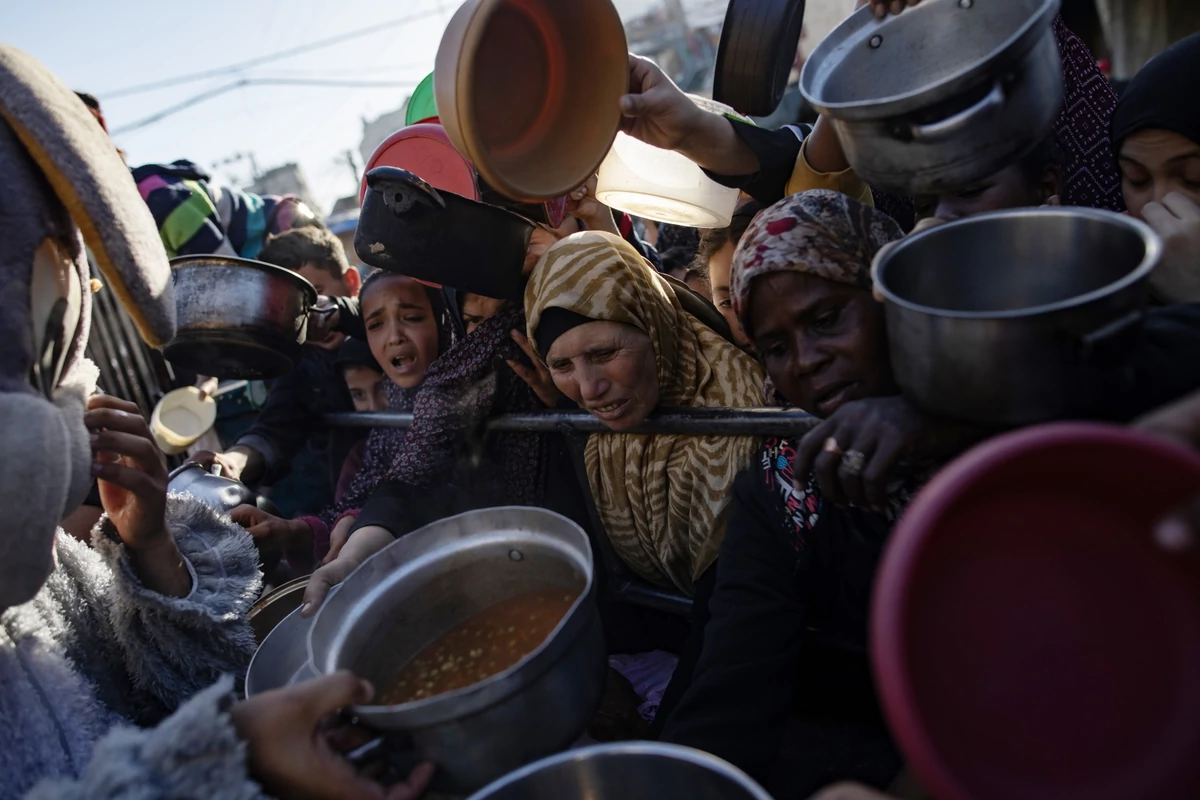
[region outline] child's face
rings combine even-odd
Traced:
[[[331,271],[311,263],[306,263],[297,270],[299,274],[313,284],[319,295],[334,297],[352,297],[358,294],[360,281],[357,271],[352,268],[340,277],[335,277]]]
[[[402,388],[413,388],[420,384],[428,367],[438,356],[438,328],[424,286],[402,275],[384,275],[374,280],[361,300],[361,308],[369,346],[375,359],[382,367],[388,378]]]
[[[344,366],[343,371],[344,379],[349,390],[355,411],[360,412],[377,412],[387,410],[388,404],[384,389],[384,374],[368,366],[352,364]]]
[[[505,301],[497,299],[485,297],[481,295],[466,293],[462,301],[462,315],[466,333],[469,334],[482,323],[499,313]]]

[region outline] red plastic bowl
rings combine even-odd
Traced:
[[[1152,527],[1166,512],[1200,493],[1200,456],[1177,445],[1124,429],[1092,424],[1057,424],[1023,430],[988,442],[951,464],[924,489],[894,530],[875,586],[871,630],[875,676],[891,727],[917,774],[938,800],[1067,800],[1145,800],[1200,797],[1200,548],[1172,552],[1155,544]]]
[[[411,172],[436,189],[451,192],[472,200],[480,200],[475,170],[471,163],[454,148],[442,125],[434,121],[409,125],[394,133],[376,148],[368,162],[360,186],[360,204],[365,196],[366,189],[365,174],[379,166],[392,166]]]

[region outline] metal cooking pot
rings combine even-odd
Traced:
[[[178,322],[176,336],[163,348],[164,356],[175,366],[202,374],[224,378],[256,379],[275,377],[290,372],[305,339],[309,308],[315,304],[318,296],[312,284],[299,275],[281,267],[247,259],[210,255],[179,257],[171,261]]]
[[[527,245],[535,225],[513,212],[436,189],[411,172],[393,167],[377,167],[364,176],[367,187],[355,235],[355,251],[370,266],[402,273],[416,279],[490,297],[520,301],[524,283],[522,272]]]
[[[926,0],[917,7],[879,21],[868,6],[853,14],[818,45],[804,66],[799,87],[807,101],[833,124],[850,163],[862,178],[876,188],[904,194],[936,194],[968,185],[1009,165],[1048,135],[1063,99],[1060,59],[1051,26],[1060,0]]]
[[[1162,242],[1148,226],[1127,216],[1092,209],[1062,208],[1007,211],[978,216],[928,229],[882,252],[875,265],[875,285],[884,297],[892,367],[899,386],[916,404],[933,413],[984,424],[1017,425],[1093,413],[1099,399],[1095,388],[1106,373],[1125,367],[1139,340],[1147,277],[1159,261]]]
[[[224,514],[243,504],[253,505],[275,516],[282,516],[271,500],[258,494],[241,482],[208,471],[198,464],[188,461],[168,474],[168,491],[188,493]]]
[[[564,749],[579,736],[599,705],[606,671],[605,647],[596,600],[591,549],[586,533],[567,518],[538,508],[507,507],[475,511],[439,521],[407,535],[370,558],[330,594],[314,619],[308,640],[312,666],[321,675],[347,668],[383,689],[424,646],[483,609],[523,591],[561,587],[580,591],[579,597],[547,641],[509,669],[466,688],[402,705],[356,707],[358,720],[375,729],[408,733],[421,756],[439,765],[438,789],[468,793],[533,760]]]
[[[286,616],[265,635],[258,639],[259,645],[250,661],[245,680],[244,692],[247,697],[309,680],[316,677],[308,661],[308,635],[313,620],[301,616],[298,607]]]
[[[707,753],[685,747],[654,742],[625,742],[599,745],[564,752],[530,765],[507,776],[471,796],[468,800],[637,800],[641,798],[687,798],[691,800],[770,800],[770,795],[736,767]]]
[[[259,599],[246,615],[256,636],[256,640],[261,644],[265,639],[279,624],[302,604],[304,593],[311,575],[304,575],[281,584]]]

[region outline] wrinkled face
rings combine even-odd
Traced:
[[[360,412],[375,412],[387,410],[388,405],[384,390],[384,374],[368,366],[353,364],[343,366],[343,376],[351,396],[355,411]]]
[[[470,334],[481,324],[497,314],[505,304],[504,300],[490,298],[475,294],[467,293],[462,300],[462,317],[466,333]]]
[[[732,262],[735,249],[733,242],[728,242],[715,252],[709,261],[708,266],[713,302],[729,324],[737,346],[749,353],[753,354],[753,346],[743,330],[740,322],[733,308],[730,291],[730,279]]]
[[[1200,145],[1177,133],[1155,129],[1146,129],[1129,135],[1122,144],[1118,159],[1122,177],[1122,190],[1129,213],[1141,219],[1145,204],[1155,201],[1161,202],[1166,195],[1172,192],[1180,192],[1200,205]]]
[[[593,321],[571,329],[554,341],[545,357],[553,382],[562,393],[614,431],[627,431],[644,421],[659,403],[659,388],[655,355],[649,335],[630,325],[608,321]]]
[[[1041,206],[1058,193],[1059,176],[1057,170],[1047,170],[1040,181],[1033,181],[1015,164],[956,192],[940,195],[933,216],[948,221],[964,218],[988,212],[1009,209]]]
[[[357,271],[353,268],[349,270],[341,277],[335,277],[331,271],[307,262],[297,270],[299,274],[313,284],[319,294],[331,297],[352,297],[358,294],[360,281]]]
[[[776,386],[789,402],[823,419],[848,401],[897,393],[890,369],[883,306],[873,299],[869,290],[794,271],[762,275],[752,282],[748,302],[748,324],[754,345]]]
[[[437,323],[424,287],[416,281],[398,274],[377,277],[370,284],[368,290],[361,299],[361,311],[371,352],[388,377],[401,388],[413,388],[420,384],[429,366],[438,356],[438,336]]]

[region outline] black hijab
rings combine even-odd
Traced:
[[[1200,145],[1200,104],[1196,100],[1196,85],[1200,80],[1200,33],[1196,33],[1176,43],[1149,61],[1129,83],[1118,104],[1112,119],[1111,131],[1113,146],[1117,151],[1128,136],[1146,129],[1160,129],[1177,133]]]

